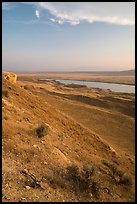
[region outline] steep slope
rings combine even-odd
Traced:
[[[134,161],[128,156],[124,158],[122,157],[114,150],[97,134],[72,118],[60,112],[60,110],[51,105],[46,99],[46,94],[42,96],[36,92],[35,88],[29,89],[25,89],[18,84],[14,84],[3,78],[2,85],[2,163],[3,185],[3,201],[54,201],[134,201]],[[93,177],[90,181],[90,186],[86,180],[84,188],[82,185],[83,180],[75,175],[77,179],[74,183],[74,176],[75,168],[71,168],[74,172],[67,171],[68,167],[73,167],[74,163],[80,172],[82,172],[83,165],[87,167],[89,166],[94,167],[95,171]],[[49,130],[47,135],[41,138],[36,135],[35,129],[43,122],[49,125]],[[120,171],[124,173],[126,176],[123,175]]]

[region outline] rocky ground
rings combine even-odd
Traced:
[[[25,202],[29,201],[36,202],[49,201],[53,202],[58,201],[64,202],[83,201],[105,201],[109,202],[114,201],[118,201],[127,202],[134,201],[134,196],[135,186],[134,181],[135,177],[134,144],[134,102],[135,98],[134,94],[129,94],[115,93],[108,90],[92,89],[84,87],[69,87],[54,81],[50,82],[28,81],[17,81],[16,83],[7,79],[3,78],[2,83],[2,198],[3,202]]]

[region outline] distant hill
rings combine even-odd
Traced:
[[[83,71],[77,73],[79,73],[95,74],[96,75],[114,75],[112,76],[116,75],[120,76],[120,75],[124,76],[122,75],[129,76],[135,76],[135,71],[133,68],[132,70],[118,71],[91,71],[81,72]]]
[[[132,70],[123,71],[119,72],[122,74],[129,75],[135,75],[135,70],[133,68]]]
[[[29,71],[14,71],[14,69],[12,70],[11,68],[10,70],[5,68],[3,68],[3,71],[9,72],[7,71],[12,71],[17,74],[40,74],[55,73],[62,73],[60,74],[65,73],[63,74],[70,73],[80,73],[87,74],[102,75],[108,75],[117,76],[115,75],[121,76],[125,75],[126,76],[135,76],[135,69],[120,71],[38,71],[40,72],[33,71],[35,72]]]

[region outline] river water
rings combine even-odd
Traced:
[[[106,89],[110,89],[111,91],[120,92],[131,93],[135,93],[135,85],[130,85],[120,84],[100,82],[91,82],[87,81],[75,80],[59,79],[39,79],[42,80],[55,80],[65,84],[73,84],[86,85],[88,87],[97,88]]]

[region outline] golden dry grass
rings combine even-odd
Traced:
[[[51,202],[60,201],[105,201],[109,202],[114,201],[134,201],[134,136],[134,94],[120,94],[103,90],[83,88],[71,88],[59,85],[53,82],[41,83],[22,81],[17,81],[17,84],[11,84],[9,81],[3,80],[2,85],[2,90],[8,90],[10,96],[3,95],[2,102],[2,163],[3,183],[2,187],[3,197],[3,201],[7,202],[9,201],[20,202],[27,201],[36,202],[47,201]],[[75,164],[81,173],[83,165],[95,166],[96,170],[94,177],[94,181],[100,183],[100,196],[96,197],[92,190],[90,195],[76,191],[76,187],[72,181],[72,179],[67,177],[67,167]],[[117,177],[112,177],[111,165],[116,165],[119,171],[124,172],[126,176],[132,180],[132,185],[129,185],[117,183]],[[39,138],[34,134],[35,130],[42,122],[48,125],[49,129],[48,133],[45,137]],[[110,166],[105,166],[102,162],[104,159]],[[32,179],[36,183],[32,187]],[[27,174],[22,174],[22,171],[29,173]],[[23,89],[26,84],[28,89]]]

